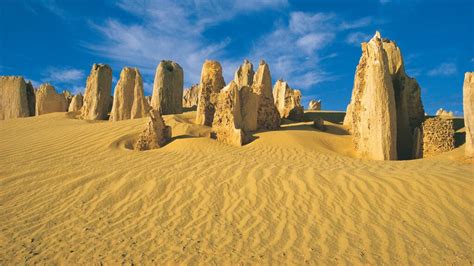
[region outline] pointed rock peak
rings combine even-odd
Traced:
[[[260,60],[260,65],[265,65],[266,64],[265,60],[261,59],[263,60]]]
[[[251,62],[247,59],[244,59],[244,64],[249,64]]]
[[[379,38],[377,39],[381,39],[381,35],[379,31],[376,31],[374,37]]]

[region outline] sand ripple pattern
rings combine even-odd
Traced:
[[[472,165],[438,159],[401,162],[371,162],[337,154],[331,143],[347,145],[349,137],[308,130],[283,130],[256,134],[259,139],[241,148],[227,146],[210,139],[187,136],[177,138],[160,150],[137,152],[123,148],[124,142],[142,130],[144,119],[126,121],[89,123],[67,118],[59,113],[32,118],[0,121],[0,264],[89,264],[93,263],[196,264],[250,263],[255,264],[473,264],[474,210],[474,171]]]

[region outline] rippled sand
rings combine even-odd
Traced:
[[[210,132],[208,128],[192,124],[194,111],[177,116],[166,116],[165,121],[173,127],[173,141],[160,150],[138,152],[127,149],[144,126],[145,119],[116,122],[89,122],[72,119],[72,114],[56,113],[37,117],[0,121],[0,265],[29,263],[59,264],[140,263],[254,263],[331,264],[335,263],[376,264],[473,264],[474,200],[474,168],[472,163],[463,159],[464,147],[434,158],[413,161],[381,162],[354,158],[350,136],[338,124],[331,124],[327,133],[315,130],[306,123],[287,124],[277,131],[257,133],[253,142],[243,147],[228,146],[202,136]]]

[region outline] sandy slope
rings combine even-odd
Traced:
[[[304,123],[285,125],[281,130],[255,134],[256,140],[241,148],[224,145],[210,139],[194,137],[206,135],[210,129],[187,123],[193,120],[194,113],[166,117],[166,121],[173,126],[175,139],[161,150],[137,152],[126,149],[130,142],[142,129],[145,119],[116,122],[89,122],[72,119],[63,112],[37,117],[0,121],[0,264],[45,263],[79,264],[103,263],[188,263],[199,262],[220,264],[224,262],[263,263],[388,263],[473,264],[474,208],[474,166],[461,159],[464,147],[435,158],[402,162],[376,162],[353,158],[350,136],[335,124],[330,126],[329,132],[317,132]]]

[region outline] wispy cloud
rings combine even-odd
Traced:
[[[356,46],[360,46],[361,43],[369,41],[371,37],[370,35],[362,32],[353,32],[349,34],[348,34],[346,38],[346,42],[349,44],[355,45]]]
[[[67,14],[65,10],[59,6],[57,2],[54,0],[42,0],[30,1],[26,0],[28,1],[21,1],[21,2],[26,9],[32,13],[36,15],[43,13],[40,11],[38,11],[38,7],[44,9],[45,9],[51,13],[61,18],[67,18]]]
[[[431,76],[449,76],[453,75],[457,73],[457,66],[453,63],[443,63],[439,65],[439,66],[432,69],[427,72],[428,75]]]
[[[125,65],[139,67],[144,77],[144,82],[152,83],[155,70],[160,60],[169,59],[178,62],[185,70],[185,87],[198,82],[202,65],[205,59],[218,59],[224,68],[224,76],[228,82],[232,77],[233,73],[244,58],[251,59],[257,67],[259,59],[264,59],[269,63],[274,79],[283,78],[289,81],[291,86],[307,89],[316,84],[335,79],[334,75],[325,71],[321,65],[321,60],[337,56],[334,52],[325,55],[321,52],[333,43],[338,33],[348,30],[367,26],[373,21],[368,17],[350,21],[345,21],[333,13],[292,12],[277,19],[272,29],[249,40],[252,44],[248,51],[240,51],[239,58],[228,48],[233,41],[232,32],[217,39],[211,39],[205,34],[208,29],[221,23],[230,21],[241,15],[248,15],[257,12],[287,7],[287,0],[241,1],[180,1],[162,0],[156,1],[126,0],[117,2],[118,7],[136,17],[137,22],[125,22],[117,18],[110,18],[101,22],[91,22],[90,25],[102,38],[82,44],[89,51],[112,60],[114,65],[121,67]]]
[[[85,75],[83,70],[76,69],[72,68],[65,68],[49,67],[43,74],[44,78],[42,79],[45,81],[50,81],[62,83],[67,83],[71,84],[83,79]]]

